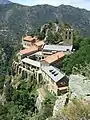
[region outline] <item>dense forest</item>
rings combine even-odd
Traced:
[[[3,89],[3,94],[2,101],[0,101],[0,120],[13,120],[11,119],[18,120],[29,120],[33,119],[37,120],[36,119],[37,116],[37,119],[43,120],[50,116],[52,116],[52,112],[55,100],[56,100],[56,97],[47,91],[47,93],[45,99],[43,103],[43,109],[40,111],[39,112],[36,106],[36,101],[37,95],[38,95],[36,90],[41,86],[36,84],[36,80],[33,75],[34,74],[30,75],[28,79],[24,79],[21,77],[16,75],[13,79],[14,79],[12,83],[11,80],[10,76],[6,76],[5,81],[5,85]],[[15,85],[17,85],[17,89],[16,90]],[[33,118],[34,116],[35,118]]]
[[[25,34],[25,33],[29,33],[46,23],[50,22],[48,21],[52,21],[54,22],[58,17],[59,22],[64,23],[69,23],[75,29],[80,31],[81,35],[85,36],[89,36],[90,26],[90,11],[89,11],[82,9],[77,8],[67,5],[61,5],[57,7],[52,6],[48,5],[44,5],[28,6],[21,5],[19,4],[12,3],[10,4],[6,4],[4,5],[0,4],[0,29],[3,30],[8,30],[9,35],[13,34],[13,38],[16,38]]]
[[[74,40],[74,44],[75,52],[72,54],[68,56],[68,54],[66,57],[63,62],[63,64],[62,71],[63,69],[65,73],[69,75],[72,73],[74,74],[78,74],[78,73],[83,75],[89,78],[90,80],[90,73],[89,75],[90,71],[90,51],[89,53],[90,49],[90,38],[80,38],[79,36],[78,40],[76,37]]]
[[[72,104],[70,105],[66,105],[64,109],[62,109],[62,112],[58,112],[57,116],[54,118],[52,117],[53,113],[53,108],[55,104],[55,102],[57,98],[58,97],[54,95],[49,92],[45,89],[46,93],[45,98],[42,104],[42,107],[39,111],[36,106],[37,95],[38,97],[37,88],[41,87],[37,85],[36,84],[36,79],[34,79],[33,74],[26,80],[27,79],[22,79],[21,77],[16,75],[13,79],[15,80],[11,83],[11,79],[10,76],[6,76],[5,81],[6,81],[5,84],[3,91],[3,95],[1,100],[0,103],[0,120],[44,120],[48,118],[50,120],[77,120],[84,119],[88,120],[88,118],[90,111],[90,105],[86,104],[85,104],[81,101],[77,99],[73,99]],[[16,90],[15,86],[15,84],[16,86],[19,81],[19,83]],[[79,105],[79,109],[78,107]],[[72,110],[73,108],[73,112]]]

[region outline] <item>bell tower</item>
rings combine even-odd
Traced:
[[[73,29],[68,28],[70,29],[65,29],[63,33],[63,45],[73,45]]]

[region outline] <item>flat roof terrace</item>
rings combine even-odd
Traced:
[[[25,37],[24,38],[25,41],[31,42],[38,39],[36,38],[38,37],[27,36]]]
[[[39,42],[35,42],[34,44],[39,47],[44,45],[45,44],[44,41],[37,41]]]
[[[28,58],[25,58],[21,60],[23,62],[30,65],[40,68],[40,62],[36,61],[33,60]]]
[[[44,71],[54,82],[58,82],[59,81],[64,77],[66,76],[63,74],[58,70],[54,67],[52,66],[44,66],[41,68],[43,72]]]
[[[32,54],[38,51],[38,47],[36,46],[31,46],[31,47],[26,49],[20,50],[19,54],[20,53],[22,55],[28,54]]]
[[[43,51],[57,51],[58,52],[63,51],[64,52],[68,51],[72,51],[73,47],[73,45],[67,46],[69,45],[45,45],[43,49]]]

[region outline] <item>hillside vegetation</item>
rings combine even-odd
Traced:
[[[61,24],[56,18],[56,21],[54,22],[50,22],[46,24],[43,25],[40,30],[37,31],[36,34],[40,40],[41,39],[44,40],[45,44],[60,44],[60,42],[63,42],[63,34],[65,30],[65,29],[69,29],[72,27],[68,24]]]
[[[90,79],[90,52],[89,53],[90,49],[90,38],[88,37],[81,37],[79,33],[77,32],[79,31],[74,30],[73,47],[73,48],[75,51],[70,55],[66,55],[64,61],[63,59],[62,66],[59,68],[63,71],[68,75],[73,74],[71,73],[76,74],[80,74],[85,76],[89,78]],[[66,29],[72,27],[68,24],[60,24],[56,19],[56,22],[55,23],[51,22],[46,24],[42,26],[40,31],[39,34],[37,34],[39,38],[44,39],[45,43],[48,44],[58,44],[63,41],[63,36],[62,32]]]
[[[72,73],[75,74],[81,74],[89,78],[90,80],[90,51],[89,53],[90,49],[90,38],[84,38],[80,39],[79,37],[78,42],[78,43],[73,44],[80,47],[79,48],[80,49],[76,50],[76,52],[68,56],[67,55],[63,62],[63,66],[62,71],[63,69],[65,73],[69,75]],[[79,47],[75,47],[77,48]]]
[[[42,25],[52,21],[56,22],[56,20],[61,23],[67,23],[71,25],[73,29],[74,28],[76,29],[84,36],[89,36],[90,26],[90,12],[86,10],[81,9],[70,6],[63,5],[56,7],[48,5],[40,5],[34,6],[28,7],[30,6],[25,6],[17,4],[12,3],[10,4],[0,5],[0,44],[0,59],[1,57],[0,64],[0,73],[6,73],[10,67],[14,53],[19,49],[20,49],[21,39],[23,35],[24,37],[26,33],[27,34],[29,35],[34,33],[38,31]],[[53,40],[52,43],[57,43],[60,41],[54,41],[58,38],[59,39],[61,39],[58,32],[53,36],[51,31],[49,31],[49,35],[51,35],[48,38],[49,43],[51,39]],[[52,38],[50,37],[52,36]]]
[[[6,76],[5,81],[5,85],[3,89],[3,93],[2,98],[0,101],[0,120],[14,120],[12,119],[17,120],[29,120],[33,119],[38,120],[38,119],[40,120],[44,120],[50,116],[52,116],[53,112],[54,102],[55,104],[56,97],[47,91],[47,93],[45,97],[45,99],[42,104],[42,108],[39,112],[36,106],[36,102],[37,98],[38,95],[37,90],[40,86],[37,85],[36,80],[34,76],[34,74],[32,74],[27,78],[29,79],[23,79],[22,77],[18,76],[17,75],[13,77],[13,82],[11,82],[12,78],[10,76]],[[17,88],[15,87],[16,85],[17,87]]]
[[[82,35],[88,35],[89,37],[90,25],[90,12],[86,10],[77,8],[70,6],[63,5],[56,7],[48,5],[42,5],[32,6],[30,7],[17,4],[11,3],[13,4],[1,5],[0,6],[0,30],[4,30],[8,30],[9,36],[12,35],[13,35],[13,39],[18,39],[18,41],[20,37],[26,33],[29,33],[36,29],[40,26],[50,21],[55,21],[57,19],[60,21],[58,22],[69,23],[74,28],[79,30]],[[0,31],[1,32],[3,31]]]
[[[61,40],[62,42],[62,37],[59,33],[59,28],[57,32],[57,22],[69,23],[72,27],[79,30],[81,34],[79,35],[76,31],[75,29],[74,36],[74,47],[75,51],[73,54],[69,55],[66,56],[62,64],[62,67],[59,68],[67,74],[68,75],[72,74],[70,73],[78,74],[78,73],[90,78],[90,38],[86,37],[81,37],[81,35],[84,36],[89,36],[90,26],[90,12],[82,9],[76,8],[70,6],[66,6],[62,5],[58,7],[48,6],[50,5],[34,6],[30,7],[24,6],[17,4],[11,4],[7,5],[0,5],[0,59],[0,120],[44,120],[48,118],[49,116],[49,120],[75,120],[88,119],[88,118],[90,111],[90,106],[85,105],[80,101],[76,101],[74,100],[70,106],[66,106],[62,114],[59,113],[57,117],[52,119],[54,103],[55,105],[56,96],[49,93],[46,95],[45,99],[42,104],[42,108],[39,112],[36,106],[37,94],[37,90],[40,86],[37,85],[33,74],[28,77],[30,78],[26,79],[25,79],[20,76],[16,75],[13,78],[12,73],[12,63],[16,53],[22,47],[21,44],[21,40],[22,36],[31,34],[33,35],[37,33],[39,37],[47,38],[45,42],[47,43],[54,44],[58,44]],[[48,32],[45,31],[38,34],[38,32],[40,32],[40,28],[43,24],[47,24],[48,28],[49,26]],[[55,23],[51,22],[49,21],[54,21]],[[71,111],[74,110],[74,112]],[[58,17],[58,22],[57,20]]]

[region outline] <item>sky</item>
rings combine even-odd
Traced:
[[[71,5],[75,7],[83,8],[89,10],[90,10],[90,0],[11,0],[12,2],[19,3],[21,4],[30,6],[40,4],[47,4],[55,6],[58,6],[62,4],[69,5]]]

